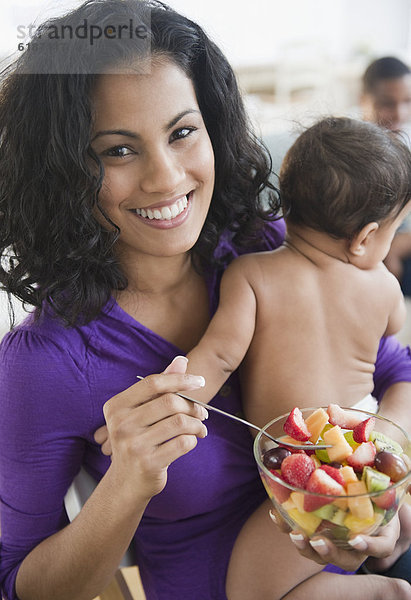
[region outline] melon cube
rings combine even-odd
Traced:
[[[337,425],[323,433],[323,438],[326,444],[330,444],[333,446],[327,449],[328,455],[331,461],[336,461],[340,462],[350,455],[353,451],[352,447],[349,444],[344,436],[340,427]]]
[[[296,506],[291,497],[280,505],[287,511],[289,511],[296,508]]]
[[[323,409],[319,408],[309,415],[305,421],[308,429],[311,433],[310,442],[316,443],[324,427],[328,422],[328,416],[327,412]]]
[[[297,509],[292,509],[288,513],[291,519],[297,523],[306,533],[308,535],[312,535],[320,524],[322,520],[321,518],[309,512],[302,512]]]
[[[297,445],[301,445],[302,443],[302,442],[295,439],[290,436],[286,435],[284,435],[280,437],[279,436],[278,441],[279,443],[283,442],[287,444]]]
[[[368,496],[361,496],[357,497],[348,497],[348,506],[353,516],[361,520],[372,519],[374,518],[374,511],[372,503]],[[361,480],[356,482],[348,483],[347,486],[347,495],[367,494],[368,492],[365,482]]]
[[[354,469],[350,466],[346,465],[348,466],[343,466],[340,471],[345,481],[346,485],[353,482],[355,483],[359,480],[355,473]]]
[[[344,521],[344,526],[348,528],[352,533],[361,533],[367,531],[370,527],[374,525],[374,518],[360,519],[349,512]]]
[[[333,502],[334,506],[335,505],[342,510],[346,511],[348,508],[348,499],[344,497],[340,497],[342,498],[335,499]]]
[[[294,503],[296,508],[301,512],[305,512],[304,509],[304,500],[305,494],[304,494],[300,492],[291,492],[290,499],[292,499],[293,503]]]

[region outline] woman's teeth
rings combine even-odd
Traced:
[[[170,220],[176,217],[183,212],[187,206],[188,202],[186,195],[177,201],[172,205],[154,209],[135,209],[136,214],[149,219],[166,220]]]

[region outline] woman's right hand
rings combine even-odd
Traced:
[[[204,378],[186,374],[187,362],[186,357],[176,357],[162,374],[150,375],[110,399],[103,408],[106,425],[95,432],[95,440],[102,445],[103,453],[111,455],[112,461],[110,469],[115,471],[119,482],[128,482],[130,488],[136,491],[140,498],[144,497],[147,501],[163,489],[167,480],[167,468],[173,461],[193,449],[197,443],[197,438],[204,438],[208,432],[202,421],[207,418],[207,411],[198,405],[183,399],[172,392],[194,390],[204,386]]]

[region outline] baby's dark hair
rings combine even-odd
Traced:
[[[95,217],[96,210],[100,210],[99,195],[104,175],[104,165],[90,145],[93,122],[93,92],[99,73],[109,70],[116,72],[125,64],[137,69],[138,58],[142,66],[149,55],[165,57],[180,67],[192,81],[213,148],[215,159],[215,187],[207,219],[192,253],[196,265],[215,263],[214,251],[224,230],[231,229],[235,242],[245,243],[253,237],[265,218],[273,218],[267,213],[266,202],[271,206],[273,215],[278,209],[276,193],[270,181],[271,161],[268,153],[252,132],[232,68],[220,50],[198,25],[157,0],[87,0],[83,5],[68,14],[43,24],[36,32],[29,47],[5,74],[0,93],[0,284],[8,293],[40,310],[46,301],[67,325],[94,318],[115,291],[125,289],[127,281],[113,250],[120,231],[114,222],[103,227]],[[138,37],[130,42],[120,36],[120,26],[141,24],[148,35],[148,44],[144,45]],[[82,39],[85,23],[106,33],[95,39]],[[55,42],[55,32],[68,32],[67,39]]]
[[[373,124],[348,118],[336,118],[330,117],[320,121],[302,133],[286,154],[280,173],[280,192],[284,215],[287,222],[325,232],[338,239],[350,239],[369,222],[380,222],[396,217],[411,198],[411,152],[396,134],[384,130]]]

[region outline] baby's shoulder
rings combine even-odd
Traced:
[[[402,294],[400,284],[397,278],[388,269],[383,263],[379,263],[377,267],[373,270],[373,274],[375,281],[375,286],[382,286],[381,290],[391,295],[394,294]]]
[[[286,264],[289,257],[289,252],[285,246],[281,246],[278,248],[260,252],[245,254],[235,258],[229,266],[228,268],[233,269],[247,271],[247,270],[252,272],[255,269],[264,269],[279,268],[281,264]]]
[[[242,279],[251,282],[255,283],[262,279],[266,278],[268,274],[277,263],[276,257],[279,250],[275,250],[267,251],[242,255],[234,259],[227,269],[225,277],[238,280]]]

